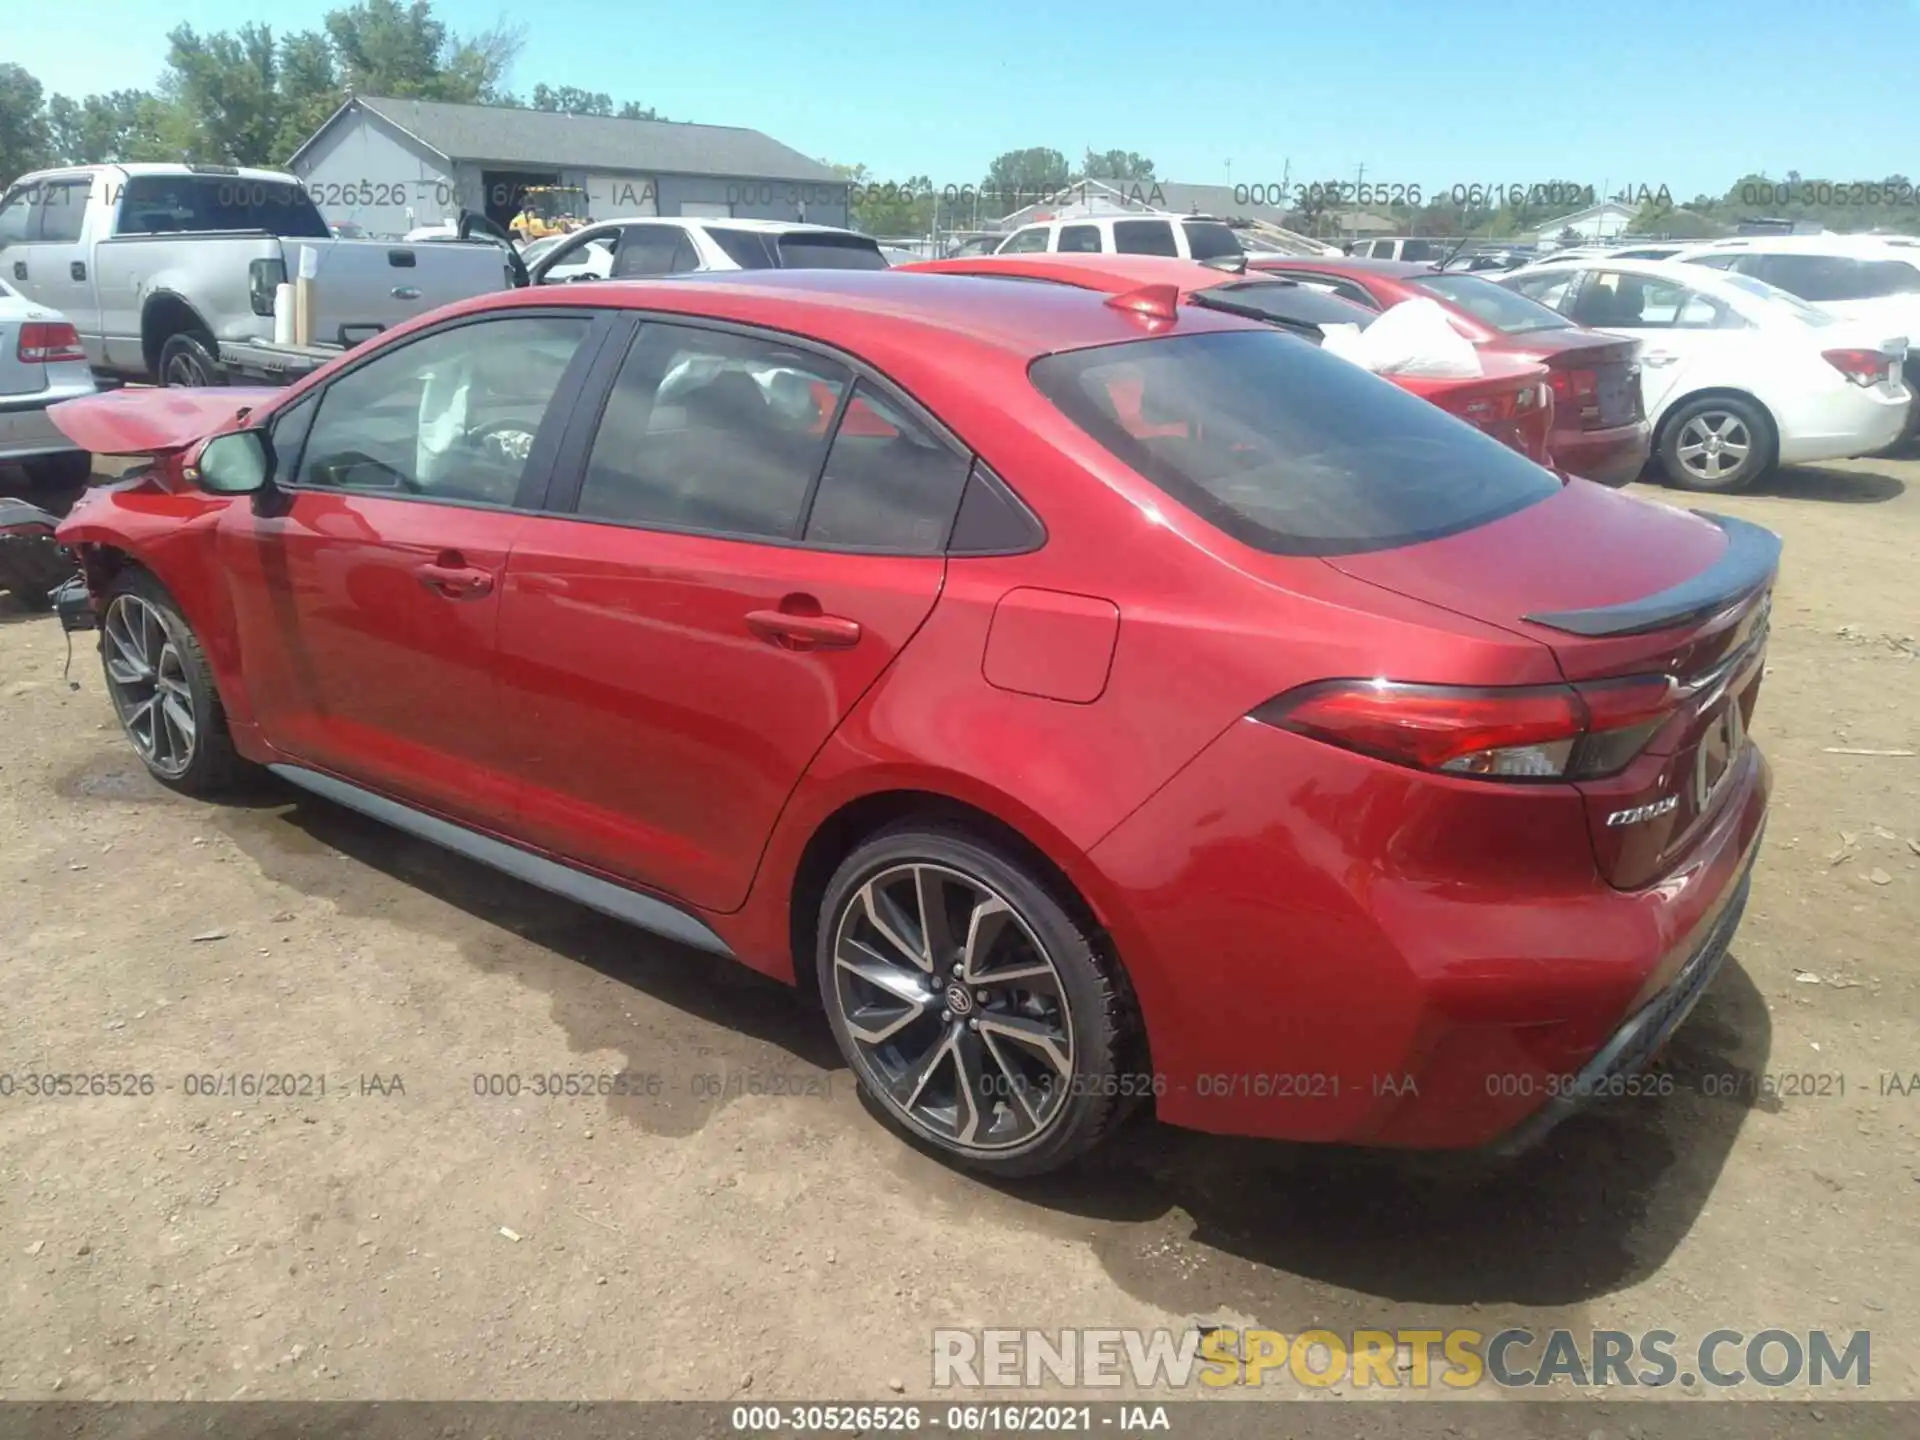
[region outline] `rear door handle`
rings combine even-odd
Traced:
[[[1671,352],[1656,351],[1643,353],[1639,358],[1643,364],[1656,367],[1660,367],[1673,364],[1679,357]]]
[[[494,584],[494,577],[491,571],[461,563],[459,556],[443,556],[439,560],[418,565],[414,572],[424,587],[449,599],[469,599],[482,597],[490,593]]]
[[[389,292],[393,298],[410,301],[419,299],[422,293],[419,288],[411,286],[396,286]]]
[[[85,263],[80,261],[72,261],[70,265],[70,277],[76,281],[84,281],[87,277],[87,269]]]
[[[837,616],[793,613],[781,610],[756,610],[745,616],[748,627],[763,639],[792,649],[846,648],[858,643],[862,628],[857,622]]]
[[[25,281],[28,277],[28,269],[25,261],[15,261],[12,267],[13,276],[16,280]]]

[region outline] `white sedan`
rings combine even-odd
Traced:
[[[1778,464],[1792,464],[1853,457],[1883,450],[1900,438],[1911,398],[1901,375],[1908,339],[1885,326],[1842,320],[1752,277],[1669,261],[1592,258],[1541,262],[1499,277],[1496,282],[1561,311],[1577,324],[1639,340],[1644,404],[1654,430],[1654,450],[1670,483],[1692,490],[1726,492],[1745,488]]]
[[[20,464],[36,488],[62,489],[85,483],[91,460],[47,418],[48,407],[58,402],[94,393],[95,382],[76,328],[59,312],[31,301],[0,281],[0,465]]]

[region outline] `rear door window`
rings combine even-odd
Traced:
[[[1904,261],[1807,254],[1762,253],[1752,256],[1753,265],[1740,267],[1761,280],[1810,302],[1818,303],[1878,299],[1898,294],[1920,292],[1920,269]]]
[[[582,516],[640,525],[750,537],[798,539],[809,492],[828,449],[828,425],[853,377],[842,365],[778,341],[673,324],[647,324],[622,364],[593,442],[577,507]]]
[[[1113,223],[1114,248],[1118,253],[1169,256],[1178,257],[1179,251],[1170,222],[1163,220],[1120,220]]]
[[[695,270],[699,265],[698,254],[682,227],[652,224],[627,226],[621,233],[617,251],[614,256],[611,273],[615,278],[662,275]]]
[[[824,546],[880,549],[896,553],[933,554],[941,550],[959,504],[971,461],[881,392],[860,381],[844,409],[814,498],[804,533],[807,542]]]
[[[1093,225],[1070,225],[1062,228],[1057,250],[1062,253],[1098,253],[1101,249],[1101,235],[1098,227]]]
[[[812,268],[854,270],[881,270],[889,268],[887,261],[874,240],[860,235],[802,231],[781,234],[776,241],[782,268]]]
[[[1016,231],[996,253],[1036,253],[1045,252],[1048,247],[1049,229],[1044,226],[1036,226]]]
[[[1277,554],[1332,555],[1387,549],[1462,531],[1517,511],[1560,491],[1557,477],[1427,401],[1278,330],[1257,330],[1150,339],[1041,357],[1029,370],[1034,384],[1070,419],[1125,463],[1223,531],[1256,548]]]
[[[767,234],[763,232],[711,226],[706,233],[735,264],[744,270],[778,268],[779,260]]]

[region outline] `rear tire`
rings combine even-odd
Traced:
[[[183,332],[169,337],[161,348],[156,368],[158,384],[164,387],[181,387],[198,388],[224,385],[225,381],[217,356],[215,343],[210,336],[188,332]]]
[[[234,748],[210,666],[198,640],[167,590],[147,571],[129,567],[109,584],[101,609],[101,652],[107,689],[122,728],[150,773],[161,783],[186,795],[207,796],[229,788],[238,779],[244,764]]]
[[[1151,1085],[1150,1077],[1126,1071],[1138,1051],[1139,1029],[1129,987],[1092,932],[1025,863],[971,833],[950,826],[908,822],[877,833],[846,858],[827,887],[816,928],[819,987],[836,1041],[870,1104],[897,1134],[978,1172],[1008,1178],[1040,1174],[1066,1165],[1101,1141]]]
[[[1658,453],[1668,483],[1689,491],[1728,494],[1746,488],[1773,469],[1778,438],[1770,418],[1757,403],[1739,396],[1708,396],[1684,403],[1663,424]]]

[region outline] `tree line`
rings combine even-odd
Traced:
[[[279,167],[352,93],[660,120],[653,108],[575,87],[538,84],[523,99],[503,83],[523,44],[523,31],[502,25],[472,34],[458,34],[436,17],[428,0],[362,0],[326,14],[320,28],[280,34],[261,22],[203,35],[185,23],[171,31],[161,74],[152,89],[125,89],[77,97],[46,93],[37,78],[17,64],[0,64],[0,183],[49,165],[146,160]]]

